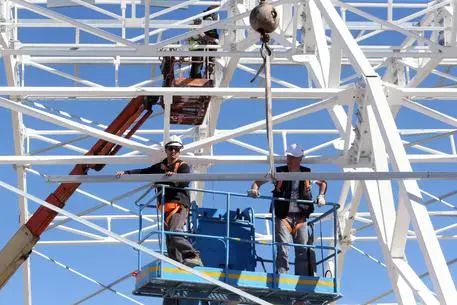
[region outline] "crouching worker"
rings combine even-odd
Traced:
[[[176,187],[181,189],[166,188],[164,201],[160,195],[157,199],[159,203],[158,208],[161,209],[161,203],[164,202],[164,216],[165,230],[172,232],[184,232],[184,227],[187,221],[188,211],[190,207],[190,199],[188,191],[182,188],[189,187],[189,182],[166,182],[160,183]],[[175,136],[171,136],[169,141],[165,145],[165,149],[167,158],[162,161],[147,168],[123,171],[116,172],[116,177],[120,177],[126,174],[158,174],[162,173],[167,176],[171,176],[176,173],[190,173],[190,166],[185,162],[179,159],[179,155],[183,145],[179,137]],[[203,266],[199,253],[184,236],[172,235],[166,234],[166,243],[168,256],[173,259],[188,266]]]
[[[302,204],[297,202],[297,200],[312,200],[311,187],[311,183],[308,179],[304,181],[276,181],[273,196],[277,198],[281,198],[290,199],[290,201],[280,200],[274,200],[275,224],[275,239],[277,243],[290,243],[292,238],[293,243],[297,244],[308,245],[308,232],[307,219],[314,210],[313,204]],[[275,168],[277,172],[310,172],[312,169],[300,165],[303,155],[303,151],[300,146],[296,144],[291,144],[286,151],[287,165]],[[312,260],[309,255],[310,251],[307,248],[295,246],[295,275],[314,275],[314,268]],[[288,249],[287,245],[280,244],[277,246],[276,267],[278,273],[287,273],[289,269]],[[320,206],[325,205],[325,194],[327,187],[327,183],[321,179],[314,182],[319,188],[319,193],[316,203]],[[254,197],[260,196],[259,190],[261,185],[266,183],[261,181],[254,181],[248,193],[249,196]]]

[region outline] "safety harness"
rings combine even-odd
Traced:
[[[294,227],[292,227],[286,218],[280,220],[282,221],[282,222],[291,234],[295,234],[305,222],[306,218],[305,216],[302,216],[297,222]],[[275,190],[277,193],[281,193],[283,184],[283,183],[282,179],[276,182]],[[309,190],[311,188],[311,184],[310,180],[305,180],[304,186],[305,190]]]
[[[294,227],[291,226],[289,222],[288,222],[286,218],[285,218],[281,220],[285,226],[291,234],[295,234],[305,222],[306,218],[305,217],[301,217],[298,221]]]
[[[164,212],[167,216],[164,221],[165,225],[168,225],[169,221],[171,220],[172,216],[179,212],[182,207],[182,205],[178,202],[166,202],[164,206]],[[174,173],[177,173],[178,170],[181,165],[185,163],[185,161],[178,160],[174,165],[173,170]],[[162,205],[160,202],[157,207],[159,211],[160,210],[162,209]]]

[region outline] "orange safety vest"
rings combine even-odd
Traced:
[[[282,222],[291,234],[292,234],[296,233],[299,229],[305,222],[305,217],[301,217],[294,227],[292,227],[286,219],[287,218],[281,219]]]
[[[169,224],[168,223],[172,216],[178,212],[180,211],[181,205],[179,202],[166,202],[164,206],[164,214],[168,214],[165,220],[165,224]],[[174,165],[173,172],[176,174],[179,168],[185,161],[177,161]],[[162,205],[160,202],[157,207],[158,210],[162,210]]]

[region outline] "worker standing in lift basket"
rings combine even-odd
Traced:
[[[212,29],[204,32],[203,34],[199,34],[195,36],[192,36],[189,40],[190,49],[194,51],[204,51],[204,49],[194,47],[197,45],[217,45],[219,42],[219,35],[216,29]],[[202,72],[204,61],[204,57],[198,56],[193,56],[191,59],[192,62],[190,74],[190,78],[202,78]],[[207,78],[211,78],[214,70],[215,61],[215,57],[209,57],[206,66],[206,70]],[[218,21],[219,19],[218,14],[214,12],[206,15],[201,18],[205,21]],[[219,6],[210,6],[203,12],[206,12],[217,8]],[[200,19],[195,19],[194,22],[195,25],[200,25],[203,21]],[[214,49],[210,49],[210,51],[214,51]]]
[[[166,188],[164,201],[162,201],[162,196],[158,196],[157,201],[159,202],[158,209],[162,208],[160,203],[165,202],[164,209],[164,222],[166,231],[175,232],[183,232],[190,206],[190,199],[188,191],[183,188],[190,186],[187,180],[186,182],[166,182],[160,183],[175,187],[180,189]],[[118,178],[126,174],[158,174],[163,173],[167,176],[171,176],[176,173],[190,173],[190,168],[187,163],[179,159],[179,155],[183,145],[180,138],[176,136],[171,136],[165,147],[167,158],[162,161],[147,168],[123,171],[116,172],[116,177]],[[190,267],[199,266],[203,266],[199,253],[184,236],[170,235],[166,234],[166,241],[168,256],[173,259]]]
[[[275,224],[275,238],[277,243],[290,243],[290,239],[292,238],[293,243],[306,245],[308,242],[308,232],[307,219],[314,210],[314,205],[298,203],[297,200],[312,200],[311,187],[311,182],[307,180],[305,181],[276,181],[273,196],[277,198],[281,198],[290,199],[290,201],[280,200],[274,200]],[[287,165],[276,168],[276,172],[310,172],[312,169],[300,165],[303,157],[303,151],[298,144],[291,144],[286,151]],[[295,246],[295,274],[314,276],[315,262],[310,255],[310,249]],[[276,267],[278,273],[287,273],[289,269],[288,250],[288,245],[280,244],[277,246]],[[325,205],[325,194],[327,187],[326,181],[322,180],[313,181],[319,188],[319,193],[316,203],[320,206]],[[254,198],[260,196],[259,188],[266,182],[260,181],[254,181],[248,193],[249,196]]]

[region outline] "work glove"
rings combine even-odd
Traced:
[[[258,190],[251,189],[247,191],[247,195],[250,197],[254,198],[258,198],[260,195],[260,194],[259,190]]]
[[[318,196],[316,201],[319,206],[324,206],[326,203],[325,196],[322,194],[318,195]]]
[[[115,175],[116,179],[117,179],[125,175],[125,171],[119,171],[118,172],[117,171]]]

